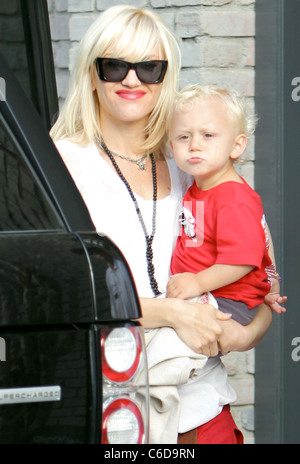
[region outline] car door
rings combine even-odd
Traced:
[[[0,54],[0,241],[0,425],[0,443],[115,443],[115,428],[111,434],[108,422],[111,410],[117,418],[119,432],[123,437],[126,418],[118,420],[118,414],[134,416],[135,443],[145,443],[147,439],[148,421],[147,412],[140,411],[135,399],[139,386],[134,384],[138,373],[143,372],[142,381],[147,405],[147,376],[145,366],[145,351],[142,332],[136,320],[141,314],[134,283],[128,266],[121,253],[109,239],[96,233],[87,209],[75,185],[48,134],[48,127],[51,117],[50,98],[53,93],[53,86],[47,84],[32,95],[32,85],[39,70],[43,70],[48,65],[38,60],[39,53],[29,44],[29,48],[34,64],[24,81],[20,72]],[[33,2],[14,2],[18,7],[14,13],[23,18],[30,14],[36,17],[32,9]],[[125,343],[128,350],[128,338],[133,353],[131,363],[121,366]],[[44,37],[39,24],[24,20],[25,25]],[[109,346],[109,352],[117,352],[116,361],[107,364],[105,346]],[[0,7],[0,22],[3,9],[10,7],[5,0]],[[114,376],[114,372],[124,373],[120,381]],[[102,367],[105,363],[110,366],[104,374]],[[133,435],[129,429],[126,440],[130,440]],[[40,5],[47,2],[39,2],[37,9],[41,14]],[[118,337],[110,336],[117,329]]]

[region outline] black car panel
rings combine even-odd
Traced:
[[[4,327],[68,324],[103,322],[118,320],[136,319],[141,315],[134,285],[127,267],[118,249],[106,237],[100,237],[96,234],[87,234],[82,238],[76,233],[29,233],[1,234],[0,239],[0,326],[3,334]]]
[[[146,355],[143,331],[136,319],[142,315],[133,277],[123,255],[110,239],[97,233],[85,204],[48,133],[49,119],[57,103],[57,97],[53,91],[53,61],[47,59],[47,49],[51,56],[50,27],[42,28],[43,23],[48,22],[46,0],[9,2],[4,0],[0,8],[0,34],[7,30],[11,11],[15,18],[26,30],[19,37],[26,42],[28,68],[24,70],[30,84],[31,94],[19,85],[20,75],[0,54],[0,84],[5,83],[5,98],[0,98],[0,424],[0,443],[119,443],[146,443],[148,439],[148,403],[149,399]],[[51,68],[47,79],[42,80],[47,67]],[[51,94],[56,101],[50,104]]]
[[[7,362],[1,363],[0,418],[1,431],[0,436],[0,444],[15,444],[84,443],[100,442],[101,410],[97,409],[93,390],[98,386],[101,405],[101,386],[97,384],[93,370],[95,365],[91,351],[96,334],[94,326],[83,328],[58,326],[54,328],[45,326],[36,330],[31,330],[24,332],[12,332],[6,335],[6,348]]]

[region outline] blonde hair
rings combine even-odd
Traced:
[[[256,116],[250,113],[246,100],[235,91],[226,88],[222,88],[212,85],[201,86],[199,85],[191,85],[184,88],[179,92],[178,92],[174,103],[173,110],[179,112],[183,112],[187,110],[187,104],[192,104],[195,99],[212,98],[218,98],[223,102],[228,112],[228,116],[232,118],[237,125],[239,133],[242,133],[248,137],[249,137],[254,133],[257,121]],[[170,117],[169,123],[170,125],[171,118]]]
[[[133,6],[123,6],[119,5],[108,9],[92,24],[81,41],[78,51],[77,59],[73,71],[69,92],[58,119],[50,133],[53,139],[72,138],[80,145],[84,145],[94,140],[96,136],[101,137],[101,130],[99,117],[100,111],[99,102],[95,93],[92,88],[92,75],[95,70],[95,61],[97,57],[108,56],[136,62],[144,60],[157,45],[162,58],[168,61],[168,68],[163,82],[159,99],[149,118],[145,136],[145,143],[141,150],[148,152],[158,151],[160,147],[166,140],[166,122],[173,103],[177,88],[178,76],[181,63],[180,52],[177,42],[158,16],[149,10],[137,8]]]

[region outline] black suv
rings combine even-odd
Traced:
[[[47,6],[47,2],[27,0],[15,1],[1,0],[0,11],[0,292],[0,443],[147,443],[148,431],[148,386],[143,332],[136,320],[141,314],[134,282],[127,264],[119,250],[109,239],[97,233],[82,199],[48,134],[49,128],[57,109],[57,100]]]

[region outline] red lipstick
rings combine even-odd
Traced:
[[[147,93],[141,90],[136,90],[132,91],[126,90],[120,90],[116,92],[121,98],[129,100],[137,100],[141,98]]]

